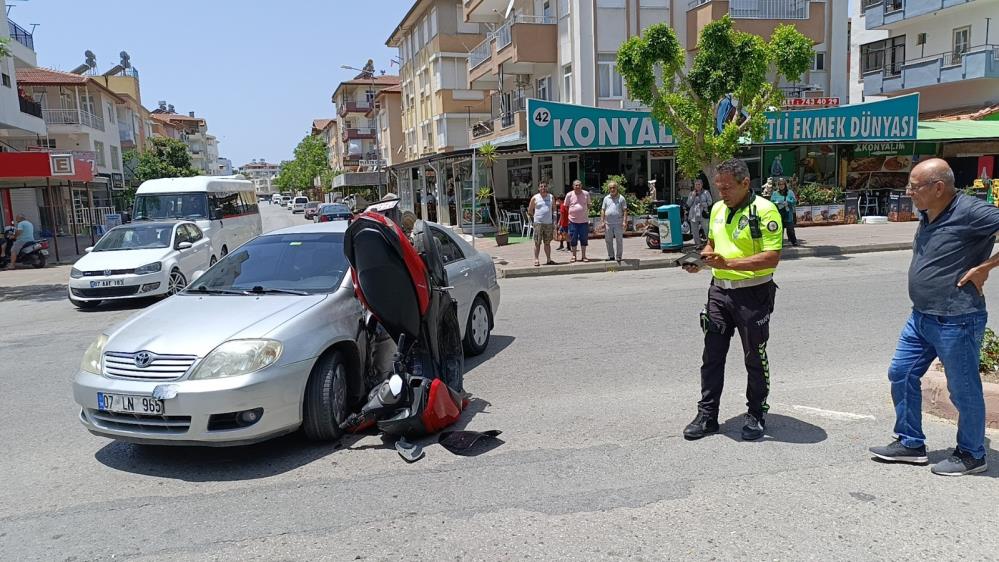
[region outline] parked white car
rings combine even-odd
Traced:
[[[185,287],[196,271],[208,269],[212,257],[211,244],[200,228],[193,222],[160,221],[131,223],[113,228],[108,232],[76,262],[71,270],[69,284],[69,300],[79,308],[94,308],[103,301],[173,295]]]

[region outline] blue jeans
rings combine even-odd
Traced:
[[[956,316],[943,316],[927,315],[914,310],[902,331],[889,370],[889,378],[896,415],[894,431],[904,446],[916,448],[924,445],[925,436],[922,430],[921,401],[921,379],[935,358],[939,357],[944,366],[950,398],[959,414],[957,438],[958,447],[978,459],[985,457],[985,407],[979,366],[980,352],[987,320],[985,311]]]
[[[589,226],[589,222],[579,223],[570,222],[568,229],[570,243],[570,247],[574,250],[577,246],[577,244],[584,247],[588,246]]]

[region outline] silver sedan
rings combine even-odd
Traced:
[[[94,434],[127,441],[157,444],[236,445],[259,441],[302,428],[308,437],[324,441],[340,437],[339,425],[365,397],[369,367],[379,361],[372,349],[379,346],[366,330],[362,308],[355,297],[343,251],[344,221],[291,227],[260,236],[233,252],[193,282],[187,290],[148,309],[100,335],[85,354],[72,386],[83,425]],[[472,354],[486,347],[500,295],[492,262],[448,230],[432,224],[431,231],[448,259],[447,268],[464,322],[466,344]]]

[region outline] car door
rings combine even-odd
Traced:
[[[462,251],[446,232],[436,227],[430,227],[433,236],[438,245],[439,250],[447,272],[449,285],[453,287],[450,292],[453,298],[457,301],[459,322],[464,330],[468,315],[476,289],[471,272],[471,265]]]
[[[211,243],[200,229],[195,224],[186,224],[193,245],[191,249],[192,255],[192,261],[194,268],[191,273],[198,270],[205,271],[209,266],[212,253]]]

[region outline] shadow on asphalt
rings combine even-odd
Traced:
[[[67,299],[67,286],[64,284],[49,284],[45,285],[6,287],[0,288],[0,301],[21,301],[50,302]]]
[[[512,344],[517,339],[512,336],[492,334],[487,348],[481,355],[473,357],[466,357],[465,362],[465,373],[466,375],[480,365],[493,358]]]
[[[242,481],[269,477],[285,473],[323,458],[342,447],[339,443],[317,443],[309,441],[300,433],[296,433],[253,445],[221,448],[140,445],[116,441],[110,443],[95,453],[95,459],[110,468],[130,473],[193,482]],[[350,436],[344,439],[359,439],[364,436]]]
[[[827,439],[827,433],[823,428],[795,418],[778,414],[768,413],[766,417],[765,435],[762,441],[770,441],[797,444],[817,444]],[[724,422],[721,426],[719,432],[736,441],[742,441],[741,434],[741,429],[744,424],[744,415],[739,415]]]
[[[842,254],[842,247],[826,245],[813,246],[803,245],[802,249],[814,251],[815,255],[806,255],[802,256],[786,254],[781,257],[782,261],[797,260],[808,258],[819,258],[828,259],[832,261],[847,261],[852,259],[852,256]],[[793,248],[788,245],[784,248]]]

